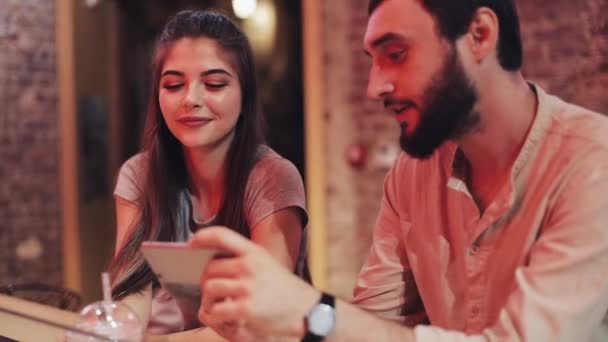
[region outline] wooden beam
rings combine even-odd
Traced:
[[[323,50],[322,31],[323,27],[322,6],[322,0],[302,0],[303,26],[304,93],[305,117],[306,178],[307,204],[309,212],[310,246],[309,262],[315,286],[322,289],[327,289],[328,284],[327,269],[327,253],[326,210],[326,181],[325,174],[326,170],[325,139],[324,106]]]
[[[63,274],[64,286],[78,292],[82,292],[80,264],[79,210],[77,124],[76,113],[75,68],[74,33],[74,0],[56,0],[56,34],[58,102],[60,174],[60,187],[62,222],[63,260]]]

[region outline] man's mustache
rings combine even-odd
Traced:
[[[415,107],[416,105],[413,101],[405,99],[399,99],[392,97],[385,97],[383,101],[383,103],[385,108],[396,107],[405,107],[403,108]]]

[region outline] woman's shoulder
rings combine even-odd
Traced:
[[[114,195],[125,199],[131,202],[137,202],[141,194],[145,172],[145,168],[148,158],[148,152],[140,152],[131,157],[126,161],[124,162],[119,171],[116,182],[116,186],[114,191]]]
[[[252,169],[250,177],[255,178],[261,177],[268,178],[278,177],[292,175],[296,175],[299,177],[299,172],[293,163],[279,154],[271,148],[262,144],[258,150],[258,157],[256,163]]]
[[[303,225],[306,225],[305,196],[305,192],[302,178],[298,170],[293,163],[268,147],[265,147],[260,153],[258,160],[251,172],[249,176],[245,198],[245,207],[246,213],[250,227],[254,227],[263,219],[269,215],[285,208],[292,207],[300,208],[303,215]]]
[[[272,189],[283,189],[288,188],[303,189],[303,181],[300,173],[293,163],[276,152],[266,145],[260,147],[257,161],[250,173],[247,184],[248,192],[267,191],[272,191]]]
[[[148,159],[149,153],[144,151],[145,152],[139,152],[128,159],[122,164],[120,172],[135,172],[139,173],[143,170]]]

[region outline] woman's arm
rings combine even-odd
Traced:
[[[300,242],[302,234],[302,216],[299,207],[287,207],[267,216],[252,228],[251,240],[262,247],[272,255],[277,262],[293,273],[299,252]],[[233,339],[236,331],[233,326],[238,323],[234,322],[226,326],[224,322],[216,321],[212,319],[205,319],[204,321],[207,326],[214,330],[227,338]],[[252,336],[240,337],[249,340],[259,340],[259,337]],[[206,299],[203,294],[203,301]]]
[[[264,248],[289,270],[294,270],[295,265],[299,252],[300,243],[302,235],[302,221],[300,209],[296,207],[289,207],[280,210],[268,216],[253,227],[252,232],[251,240]]]
[[[115,254],[116,255],[124,243],[124,241],[129,232],[132,228],[136,221],[136,220],[140,213],[139,207],[134,203],[122,198],[122,197],[115,196],[116,215],[117,225],[116,237]]]
[[[250,225],[251,240],[265,249],[286,268],[293,271],[297,262],[303,234],[303,229],[307,221],[307,215],[305,209],[305,198],[304,187],[300,173],[290,161],[276,156],[271,156],[260,161],[252,171],[248,182],[245,206],[245,214]]]
[[[133,203],[120,197],[116,196],[115,198],[117,225],[115,256],[122,247],[129,232],[135,223],[140,211],[138,207]],[[146,327],[148,323],[150,314],[152,297],[152,288],[150,283],[142,292],[129,295],[119,301],[129,306],[139,317],[144,327]]]

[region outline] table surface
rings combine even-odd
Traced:
[[[61,327],[35,320],[37,319],[54,323],[60,326],[73,326],[79,317],[77,313],[67,311],[17,298],[4,295],[0,295],[0,335],[9,338],[20,341],[62,341],[66,330]]]

